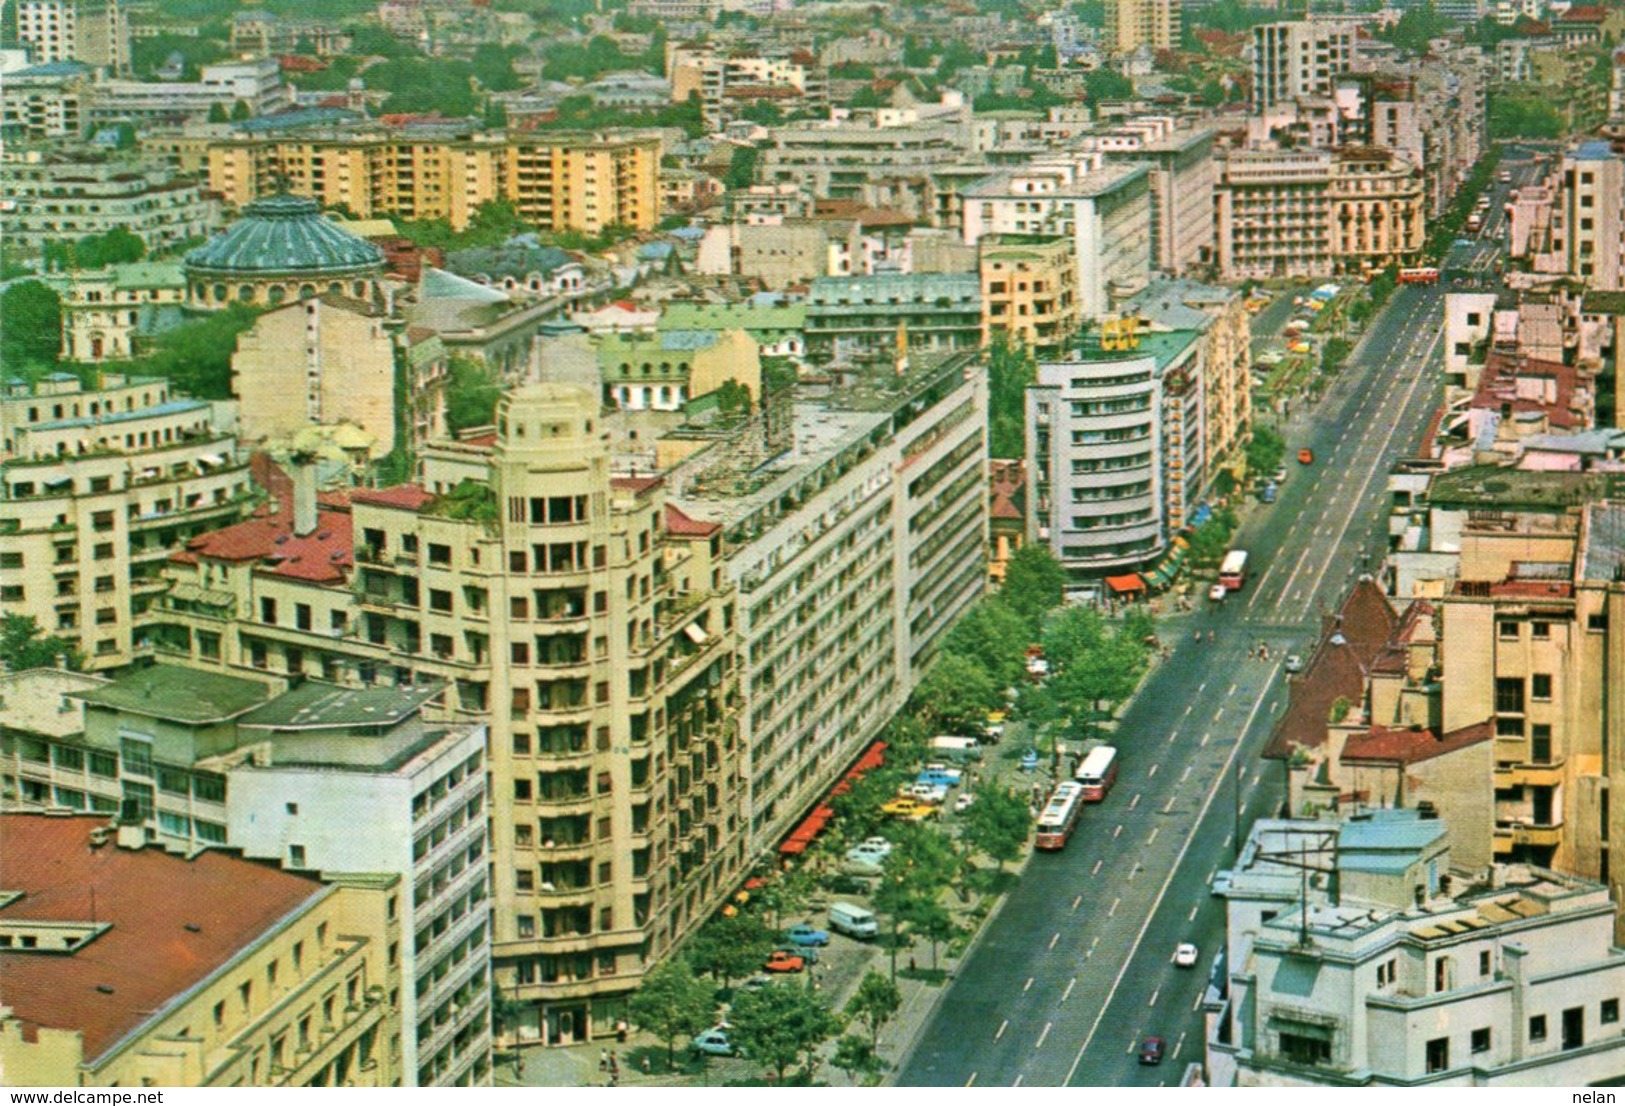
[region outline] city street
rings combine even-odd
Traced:
[[[1081,828],[1064,852],[1034,856],[995,924],[962,967],[895,1082],[901,1085],[1155,1085],[1178,1082],[1186,1064],[1203,1058],[1201,995],[1224,929],[1223,904],[1209,894],[1210,877],[1233,859],[1238,779],[1244,822],[1277,810],[1282,794],[1280,767],[1256,760],[1285,698],[1283,655],[1309,649],[1319,620],[1383,546],[1384,480],[1392,461],[1414,447],[1440,394],[1436,368],[1442,288],[1410,285],[1399,288],[1315,410],[1284,423],[1290,473],[1274,506],[1250,508],[1236,544],[1253,552],[1253,577],[1244,593],[1220,607],[1165,620],[1163,633],[1176,655],[1153,672],[1117,727],[1123,769],[1106,801],[1086,812]],[[1138,1064],[1137,1044],[1147,1034],[1164,1037],[1168,1054],[1159,1067]],[[1171,964],[1176,944],[1196,942],[1202,958],[1193,970]],[[1249,658],[1261,640],[1271,645],[1269,662]],[[1312,466],[1293,459],[1304,444],[1316,452]]]

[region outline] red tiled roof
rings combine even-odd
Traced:
[[[1314,748],[1325,744],[1332,705],[1341,698],[1357,707],[1365,702],[1366,682],[1373,665],[1391,640],[1398,618],[1387,598],[1370,578],[1362,578],[1349,593],[1337,615],[1325,618],[1320,642],[1311,655],[1303,672],[1291,680],[1288,706],[1276,725],[1264,756],[1271,759],[1287,759],[1294,747]]]
[[[1346,741],[1341,756],[1342,761],[1381,761],[1414,764],[1489,740],[1494,735],[1491,720],[1485,720],[1440,736],[1427,729],[1402,729],[1374,725],[1366,733],[1351,735]]]
[[[1558,17],[1561,22],[1573,22],[1602,23],[1608,15],[1603,7],[1595,5],[1574,5]]]
[[[1022,512],[1006,494],[994,493],[990,510],[990,516],[995,519],[1019,520],[1023,518]]]
[[[459,444],[481,448],[494,448],[497,442],[497,433],[493,431],[488,433],[473,436],[459,440]]]
[[[414,511],[420,510],[436,497],[419,485],[411,484],[403,484],[383,489],[357,489],[351,492],[351,500],[352,504],[398,508]]]
[[[245,860],[220,850],[208,850],[189,860],[149,847],[138,851],[120,850],[113,842],[92,850],[90,831],[108,824],[105,816],[56,817],[11,812],[0,816],[0,865],[5,871],[5,888],[24,893],[0,909],[0,922],[101,922],[110,927],[72,953],[44,954],[0,950],[0,978],[4,979],[5,1001],[30,1033],[44,1027],[82,1032],[85,1059],[90,1062],[214,972],[325,891],[318,881]]]
[[[720,531],[720,524],[693,519],[674,505],[668,502],[664,506],[665,514],[664,519],[666,532],[676,537],[708,537]]]
[[[258,570],[281,576],[324,583],[343,582],[353,564],[352,517],[345,511],[318,511],[316,529],[306,536],[293,535],[291,509],[255,518],[191,539],[184,552],[170,559],[193,564],[199,557],[236,563],[256,561]]]
[[[662,484],[664,479],[658,476],[644,477],[628,476],[624,477],[612,477],[610,482],[613,489],[630,491],[640,495]]]

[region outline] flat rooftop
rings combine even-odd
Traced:
[[[101,687],[92,690],[68,693],[88,704],[145,716],[197,724],[217,723],[236,718],[263,703],[275,693],[270,683],[165,665],[156,665],[128,673]]]
[[[314,681],[307,682],[256,707],[237,720],[241,728],[276,730],[311,729],[346,729],[397,724],[414,715],[445,688],[444,682],[435,681],[413,687],[382,687],[350,688]]]

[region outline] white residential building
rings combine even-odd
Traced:
[[[400,875],[413,892],[402,896],[402,975],[412,983],[401,990],[403,1053],[400,1064],[410,1086],[489,1086],[491,984],[487,828],[488,810],[485,724],[435,725],[420,716],[424,702],[444,687],[353,689],[309,681],[236,719],[242,758],[225,772],[227,841],[248,856],[322,873],[385,872]]]
[[[1580,1086],[1618,1077],[1625,1068],[1625,1025],[1619,1014],[1625,990],[1625,951],[1613,946],[1613,907],[1606,886],[1532,867],[1499,865],[1472,873],[1451,871],[1446,823],[1415,810],[1379,810],[1342,822],[1258,822],[1233,871],[1219,874],[1215,889],[1227,899],[1229,920],[1224,965],[1207,994],[1209,1078],[1212,1086]]]
[[[1146,164],[1102,164],[1097,153],[1047,161],[996,174],[965,191],[963,199],[963,238],[966,245],[975,245],[984,234],[1046,235],[1067,237],[1074,242],[1080,314],[1086,318],[1099,317],[1145,286],[1149,278],[1152,256],[1150,169]]]

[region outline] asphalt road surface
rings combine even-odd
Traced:
[[[1239,794],[1242,824],[1277,811],[1283,795],[1282,767],[1257,759],[1286,695],[1281,667],[1285,653],[1308,651],[1322,613],[1334,607],[1366,563],[1374,564],[1385,543],[1385,477],[1395,459],[1413,450],[1441,394],[1437,368],[1443,287],[1400,287],[1316,409],[1285,425],[1290,473],[1274,506],[1251,508],[1236,542],[1253,553],[1248,586],[1223,604],[1169,622],[1164,634],[1175,655],[1152,673],[1117,728],[1122,768],[1107,800],[1088,809],[1066,850],[1034,856],[1001,913],[960,970],[894,1081],[900,1085],[984,1086],[1153,1085],[1176,1083],[1186,1064],[1203,1059],[1201,998],[1214,955],[1223,945],[1224,910],[1209,891],[1212,874],[1232,861]],[[1160,1067],[1138,1064],[1137,1043],[1152,1034],[1165,1038],[1167,1054]],[[1177,969],[1170,960],[1180,941],[1198,943],[1202,959],[1195,969]],[[1261,640],[1271,645],[1270,661],[1251,659],[1250,651]],[[1302,445],[1314,449],[1315,463],[1302,466],[1294,457]],[[1214,643],[1193,640],[1194,627],[1217,635]]]

